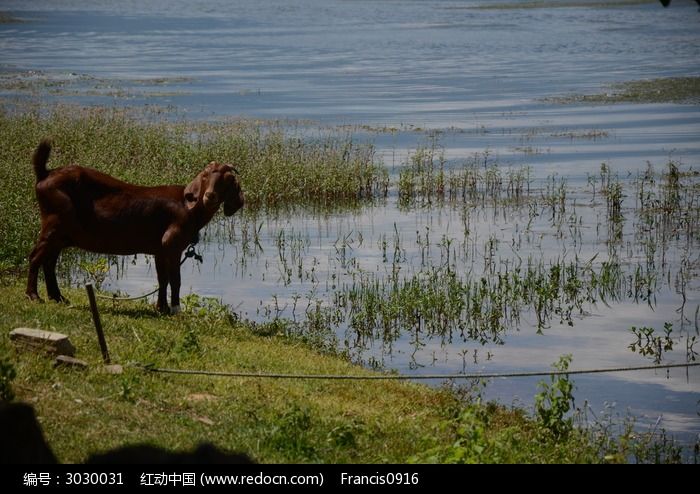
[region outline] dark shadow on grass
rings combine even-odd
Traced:
[[[131,306],[121,303],[114,303],[107,301],[98,302],[98,309],[100,316],[108,315],[109,316],[126,316],[134,318],[161,319],[174,319],[174,316],[170,316],[162,314],[156,309],[155,305],[147,305],[133,306],[133,302]],[[89,306],[84,306],[73,306],[77,309],[91,315]]]

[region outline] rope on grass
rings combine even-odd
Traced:
[[[148,372],[160,373],[225,377],[250,378],[293,379],[340,380],[415,380],[438,379],[469,379],[550,376],[601,373],[664,369],[700,366],[700,361],[691,363],[654,365],[593,369],[560,371],[556,370],[531,372],[453,374],[437,374],[415,375],[393,374],[357,375],[289,374],[243,372],[233,372],[158,368],[150,365],[132,364],[136,367]]]
[[[95,294],[96,297],[102,299],[116,301],[132,301],[137,300],[148,297],[154,294],[159,290],[156,288],[150,292],[143,295],[131,297],[119,297],[115,295],[110,296],[106,295]]]

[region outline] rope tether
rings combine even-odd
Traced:
[[[102,299],[116,301],[132,301],[137,300],[148,297],[158,292],[158,286],[155,289],[145,294],[139,296],[129,297],[119,297],[115,294],[111,296],[105,295],[96,294],[96,297]],[[203,262],[203,258],[200,254],[195,251],[195,245],[198,238],[192,243],[188,246],[180,263],[180,267],[189,258],[193,258],[197,261],[201,263]]]
[[[414,380],[437,379],[466,379],[499,378],[528,377],[584,374],[618,372],[663,369],[700,366],[700,361],[690,363],[640,366],[596,369],[558,371],[559,370],[531,372],[495,373],[451,374],[405,375],[400,374],[354,375],[327,375],[256,373],[250,372],[232,372],[157,368],[150,365],[137,364],[131,364],[147,372],[224,377],[253,378],[339,380]]]

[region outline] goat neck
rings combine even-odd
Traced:
[[[200,198],[195,205],[188,209],[188,214],[194,224],[197,231],[201,230],[205,226],[209,223],[218,210],[220,205],[218,204],[214,207],[206,207]]]

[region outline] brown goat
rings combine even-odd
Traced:
[[[187,187],[178,185],[150,187],[129,184],[93,169],[74,165],[47,171],[46,165],[51,151],[51,141],[43,140],[34,152],[33,165],[36,176],[36,193],[41,215],[41,230],[36,244],[29,256],[29,273],[26,294],[31,300],[40,300],[37,290],[38,269],[43,267],[48,298],[57,301],[65,301],[57,284],[55,270],[60,251],[68,247],[76,247],[97,253],[127,255],[142,253],[154,255],[159,287],[157,305],[159,312],[168,313],[167,286],[170,283],[172,312],[179,312],[180,258],[185,248],[197,238],[199,230],[207,224],[223,202],[225,215],[231,216],[244,205],[244,196],[232,165],[211,162]]]

